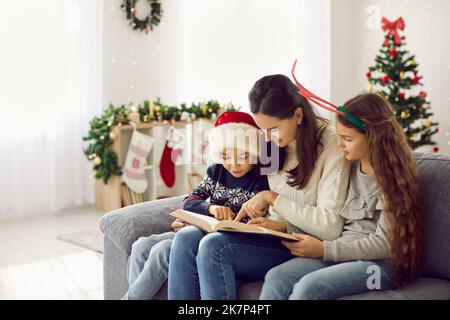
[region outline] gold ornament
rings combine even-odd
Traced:
[[[114,132],[110,132],[109,137],[113,142],[116,138],[116,134]]]
[[[424,122],[424,127],[427,128],[431,127],[431,122],[427,120],[427,121]]]
[[[100,157],[98,155],[94,160],[94,162],[96,165],[100,165],[102,161]]]
[[[418,65],[417,64],[416,60],[412,60],[411,63],[411,65],[416,66],[414,65]]]
[[[134,105],[132,106],[131,106],[130,110],[131,108],[131,112],[135,113],[138,112],[138,108]]]
[[[96,178],[97,172],[98,171],[93,171],[92,175],[91,173],[92,178]]]
[[[212,113],[213,110],[210,108],[208,110],[209,113]]]
[[[405,72],[401,71],[403,72],[400,72],[400,79],[404,79],[405,75]]]
[[[370,82],[368,85],[367,91],[370,93],[372,93],[373,87],[373,86]]]
[[[404,119],[408,118],[408,113],[406,111],[402,111],[400,116],[401,116],[402,119]]]

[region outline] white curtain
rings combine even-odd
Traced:
[[[0,132],[0,218],[16,218],[94,202],[94,182],[90,177],[91,169],[82,152],[84,144],[81,137],[87,133],[90,118],[101,113],[102,82],[102,0],[22,0],[18,1],[3,1],[0,13],[0,38],[2,42],[0,57],[0,113],[1,117]]]

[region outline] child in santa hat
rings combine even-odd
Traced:
[[[207,168],[207,173],[203,180],[184,200],[181,205],[182,209],[201,214],[214,216],[217,220],[233,220],[243,204],[259,192],[270,189],[268,183],[267,176],[261,175],[258,164],[259,154],[259,130],[251,115],[243,112],[231,111],[222,114],[217,120],[209,136],[209,145],[210,155],[214,164]],[[151,299],[159,290],[167,279],[171,244],[176,232],[187,224],[177,219],[171,226],[174,231],[140,238],[133,244],[130,260],[129,281],[129,289],[122,299]]]

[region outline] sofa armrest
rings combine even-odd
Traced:
[[[112,211],[101,218],[100,224],[100,228],[104,235],[109,239],[121,250],[125,253],[130,254],[132,245],[139,237],[166,232],[171,230],[170,225],[175,219],[167,214],[179,208],[186,195],[158,200],[150,201]]]

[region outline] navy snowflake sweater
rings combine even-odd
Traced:
[[[267,176],[259,174],[259,169],[254,169],[250,171],[242,177],[236,178],[220,164],[215,164],[208,167],[206,175],[204,179],[199,185],[195,187],[190,195],[186,197],[182,203],[181,208],[190,211],[209,216],[208,209],[210,205],[217,205],[230,207],[233,213],[237,214],[243,204],[259,192],[270,189],[269,186]],[[205,201],[209,198],[209,202]]]

